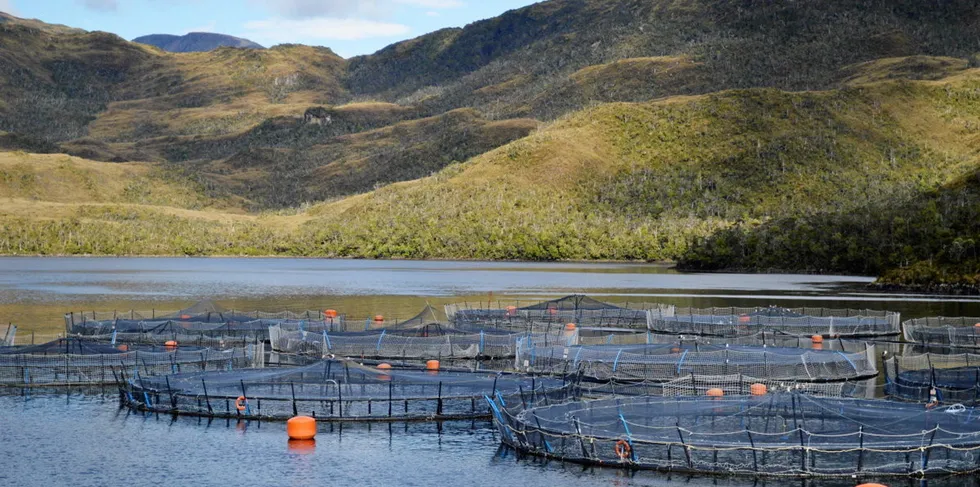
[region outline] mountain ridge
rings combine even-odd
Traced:
[[[142,36],[132,39],[132,42],[155,46],[165,51],[177,53],[196,52],[206,52],[222,47],[244,48],[251,49],[265,49],[264,47],[250,40],[223,34],[206,32],[191,32],[184,35],[154,34]]]

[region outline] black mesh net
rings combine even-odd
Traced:
[[[904,336],[907,341],[922,345],[945,346],[968,348],[980,348],[980,317],[934,317],[909,320],[902,324]]]
[[[667,381],[687,376],[691,374],[718,375],[742,374],[753,377],[799,381],[833,381],[862,379],[877,376],[875,345],[865,344],[863,349],[851,353],[832,350],[810,350],[795,348],[761,347],[730,345],[707,345],[683,343],[636,345],[545,346],[531,342],[520,341],[516,355],[515,366],[518,370],[542,374],[561,375],[580,373],[593,380],[642,381]]]
[[[930,353],[910,356],[891,356],[884,360],[885,379],[886,383],[885,392],[895,398],[928,403],[933,402],[948,404],[980,404],[980,355],[970,354],[947,355]]]
[[[793,309],[770,307],[766,308],[667,308],[651,309],[648,314],[647,329],[655,333],[672,334],[690,334],[726,337],[737,337],[754,335],[764,332],[777,332],[800,336],[819,335],[823,337],[869,337],[898,335],[900,331],[900,318],[898,313],[869,310],[814,308],[799,308]]]
[[[920,405],[884,401],[821,397],[796,393],[771,393],[759,396],[615,398],[528,408],[507,399],[493,401],[494,419],[505,443],[525,452],[577,462],[672,471],[810,477],[820,476],[883,475],[932,475],[974,472],[980,469],[980,413],[964,406],[927,409]]]
[[[573,389],[572,383],[561,380],[488,372],[379,369],[343,361],[327,360],[303,367],[181,374],[159,377],[137,376],[130,380],[124,395],[125,402],[133,409],[188,415],[264,419],[287,419],[298,414],[306,414],[323,420],[346,421],[462,419],[490,417],[485,396],[501,395],[531,404],[564,400]]]

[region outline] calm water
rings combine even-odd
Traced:
[[[681,274],[660,266],[617,264],[561,264],[339,261],[291,259],[121,259],[0,258],[0,321],[14,321],[24,330],[58,332],[64,311],[79,310],[177,309],[207,297],[231,308],[267,310],[336,308],[353,316],[409,317],[426,303],[438,305],[456,301],[537,300],[582,292],[613,302],[661,302],[686,306],[812,306],[890,309],[909,317],[933,315],[980,315],[978,299],[876,294],[863,290],[871,278],[832,276]],[[0,398],[0,485],[188,485],[388,485],[661,486],[856,485],[855,481],[811,483],[675,476],[646,472],[630,475],[618,470],[594,469],[518,458],[501,448],[493,430],[485,423],[352,426],[322,428],[314,449],[306,451],[289,448],[282,424],[164,419],[119,411],[115,396],[74,391],[70,395],[7,390]],[[959,478],[927,485],[978,486],[976,479]],[[888,485],[925,485],[918,482],[888,481]]]

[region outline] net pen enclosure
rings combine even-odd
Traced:
[[[416,360],[434,359],[447,361],[458,360],[514,358],[516,354],[518,340],[543,346],[556,345],[576,345],[578,338],[578,329],[557,329],[550,332],[515,332],[497,329],[481,330],[476,332],[445,327],[419,329],[386,329],[361,332],[333,332],[288,331],[279,326],[272,326],[269,332],[272,351],[320,357],[334,356],[367,359]]]
[[[980,470],[980,411],[962,406],[927,409],[920,405],[882,400],[822,397],[799,393],[774,393],[757,396],[696,397],[692,396],[610,398],[531,407],[503,398],[489,398],[503,443],[525,453],[590,465],[678,472],[805,478],[823,477],[880,476],[919,477],[972,473]]]
[[[484,397],[497,395],[527,404],[554,403],[566,400],[576,391],[574,381],[550,378],[537,378],[497,372],[479,372],[443,369],[439,370],[403,369],[366,366],[347,361],[327,360],[307,366],[291,368],[275,368],[195,373],[150,377],[137,376],[130,378],[120,392],[123,404],[134,410],[189,416],[267,420],[286,420],[299,414],[308,415],[322,421],[348,422],[395,421],[436,421],[466,419],[489,419],[490,411]]]
[[[226,370],[230,369],[260,366],[264,365],[264,345],[258,345],[220,350],[191,346],[148,346],[110,345],[69,338],[32,346],[0,347],[0,386],[11,387],[68,386],[93,385],[114,385],[122,383],[125,376],[137,373],[147,376],[180,372]]]
[[[906,341],[914,344],[926,346],[941,346],[956,348],[980,348],[980,317],[932,317],[908,320],[902,323],[903,334]]]
[[[521,331],[535,331],[560,327],[568,323],[572,323],[584,327],[604,327],[634,329],[646,327],[647,312],[651,307],[656,308],[664,307],[666,313],[670,313],[672,306],[640,303],[628,304],[621,306],[602,302],[587,296],[573,295],[549,301],[531,303],[516,301],[507,302],[495,301],[458,303],[445,305],[446,316],[458,329],[477,329],[500,328]]]
[[[70,335],[129,343],[157,343],[168,340],[179,340],[186,343],[211,344],[219,340],[231,343],[268,340],[268,328],[274,325],[289,329],[324,331],[343,331],[347,329],[346,317],[333,310],[314,311],[244,312],[225,309],[209,301],[202,301],[189,308],[171,312],[151,311],[72,312],[65,315],[66,330]]]
[[[819,308],[785,308],[772,306],[753,308],[651,308],[648,312],[647,329],[654,333],[671,334],[704,335],[724,337],[735,337],[755,335],[761,332],[778,332],[799,336],[820,336],[824,338],[860,338],[898,336],[901,332],[900,314],[886,311]]]
[[[886,394],[893,398],[931,404],[955,404],[980,405],[980,354],[941,354],[927,353],[918,355],[895,355],[886,357],[883,361]]]
[[[588,380],[601,381],[668,381],[693,374],[706,375],[728,375],[737,374],[781,380],[817,382],[867,379],[878,376],[876,348],[873,343],[862,343],[853,351],[829,350],[731,345],[706,345],[685,343],[634,345],[542,346],[533,343],[520,341],[515,360],[514,369],[527,373],[559,376],[578,373]]]

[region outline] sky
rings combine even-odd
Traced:
[[[107,31],[128,39],[150,34],[185,34],[189,32],[214,32],[246,38],[268,47],[283,43],[296,43],[329,47],[343,57],[372,53],[390,44],[447,27],[460,27],[475,21],[496,16],[508,10],[532,4],[533,0],[217,0],[0,0],[0,10],[24,18],[35,18],[48,23],[62,24],[87,30]]]

